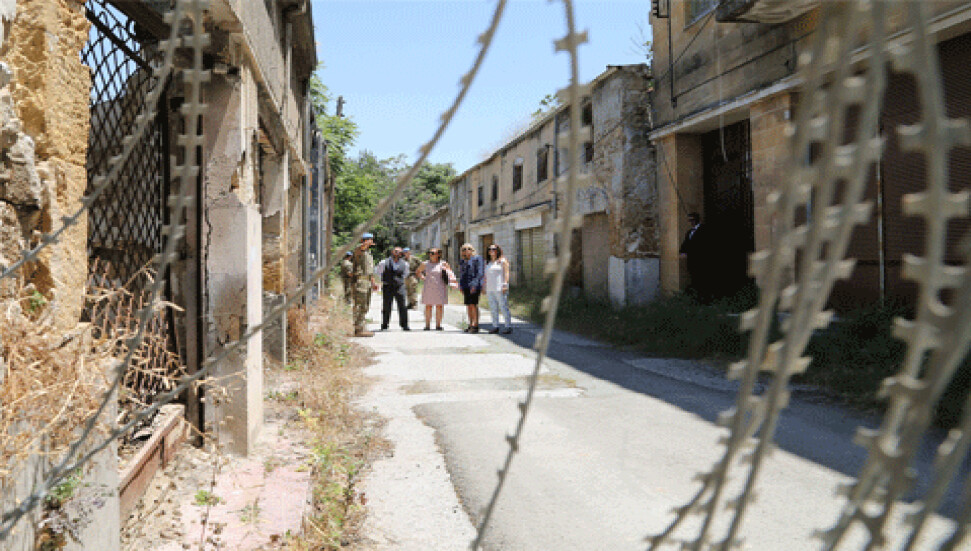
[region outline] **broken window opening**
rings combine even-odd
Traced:
[[[545,181],[548,177],[548,146],[543,146],[537,150],[537,182]]]
[[[517,158],[514,163],[513,167],[512,180],[512,188],[514,192],[522,188],[523,184],[523,168],[524,160],[521,158]]]

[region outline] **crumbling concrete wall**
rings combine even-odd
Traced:
[[[214,76],[207,88],[209,108],[204,123],[206,142],[203,244],[207,271],[207,326],[206,355],[218,354],[222,348],[240,339],[249,329],[262,321],[262,220],[257,205],[256,133],[259,125],[256,81],[246,65],[242,64],[237,75]],[[208,402],[207,418],[221,434],[220,441],[230,452],[249,454],[262,425],[262,342],[260,334],[250,339],[231,357],[219,363],[215,374],[226,392]]]
[[[25,248],[38,246],[43,233],[51,232],[61,224],[61,217],[79,210],[87,182],[85,163],[88,141],[90,72],[80,61],[80,53],[88,37],[88,25],[81,0],[0,0],[0,109],[0,269],[18,260]],[[63,331],[74,328],[80,319],[87,271],[87,225],[84,218],[63,233],[59,241],[43,250],[37,261],[27,264],[18,274],[19,282],[9,279],[0,284],[0,298],[9,297],[19,283],[31,283],[47,297],[54,327]],[[76,495],[56,512],[62,522],[72,524],[76,540],[69,538],[63,549],[102,549],[109,551],[120,549],[120,521],[116,448],[113,444],[90,460],[81,471],[83,483]],[[4,510],[28,496],[49,470],[48,458],[37,455],[3,479],[2,498]],[[44,513],[37,509],[21,522],[3,549],[23,551],[37,548],[39,522]],[[114,418],[113,408],[108,410],[107,417]]]
[[[618,307],[631,304],[643,304],[654,299],[660,290],[660,211],[658,199],[656,155],[645,130],[650,127],[650,80],[644,66],[620,67],[597,82],[592,90],[593,128],[593,183],[581,192],[591,197],[589,213],[602,204],[607,214],[607,237],[609,252],[607,266],[598,268],[607,272],[607,293],[612,304]]]
[[[85,167],[89,119],[88,100],[91,73],[80,61],[79,53],[87,40],[89,25],[84,15],[83,2],[78,0],[17,0],[15,20],[4,23],[4,42],[0,49],[0,58],[6,66],[0,70],[0,215],[4,245],[0,249],[0,263],[8,264],[16,260],[23,248],[37,246],[42,233],[51,231],[61,224],[60,219],[78,209],[87,184]],[[34,284],[49,300],[57,326],[65,329],[74,326],[80,317],[87,270],[86,252],[87,224],[82,220],[62,234],[59,242],[44,250],[37,262],[32,263],[20,273],[26,281]],[[15,3],[6,0],[4,10]]]
[[[264,310],[274,309],[283,303],[288,285],[287,245],[289,204],[291,190],[289,152],[265,154],[261,173],[262,183],[262,269]],[[262,336],[264,351],[268,357],[282,364],[286,362],[286,316],[282,315],[276,319],[268,320],[268,325]]]

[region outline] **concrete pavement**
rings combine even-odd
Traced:
[[[711,367],[700,363],[645,358],[573,335],[557,331],[522,442],[487,537],[487,549],[522,550],[571,549],[645,549],[644,538],[662,529],[671,519],[671,508],[682,505],[699,488],[692,476],[710,466],[723,451],[716,443],[725,432],[713,424],[716,415],[730,406],[736,388]],[[491,493],[507,447],[503,437],[513,430],[533,358],[531,346],[539,328],[516,319],[512,336],[464,334],[457,329],[465,308],[447,306],[445,332],[422,332],[422,312],[410,311],[412,332],[401,332],[392,318],[392,330],[359,341],[378,352],[377,363],[367,372],[377,381],[361,403],[388,418],[387,435],[396,447],[393,456],[376,464],[364,484],[369,510],[366,532],[377,549],[466,549],[474,526]],[[855,473],[866,455],[850,441],[855,427],[876,420],[834,406],[805,390],[795,396],[779,427],[778,450],[764,468],[757,502],[750,508],[743,534],[746,548],[759,551],[819,549],[812,531],[831,526],[842,502],[834,496],[836,487]],[[935,517],[926,544],[944,538],[952,521]],[[927,446],[920,467],[926,478],[933,447]],[[380,305],[376,299],[368,318],[380,320]]]

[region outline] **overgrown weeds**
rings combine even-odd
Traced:
[[[9,487],[8,480],[33,469],[43,472],[68,449],[103,401],[116,399],[124,414],[116,419],[105,414],[99,418],[87,446],[97,445],[113,424],[123,422],[140,411],[159,392],[170,389],[181,372],[175,355],[168,350],[166,321],[170,304],[160,303],[154,310],[139,347],[132,352],[118,396],[108,396],[109,380],[120,361],[129,355],[128,344],[137,331],[137,312],[145,303],[146,293],[129,290],[146,287],[153,281],[148,267],[124,284],[108,277],[110,266],[96,264],[84,291],[86,304],[84,320],[68,330],[55,324],[53,303],[32,285],[9,289],[0,303],[0,486]],[[91,518],[87,511],[102,507],[104,502],[95,490],[81,491],[79,485],[86,469],[81,468],[61,479],[45,497],[40,537],[48,547],[63,539],[65,530],[72,533]]]
[[[76,430],[96,411],[106,387],[105,369],[117,356],[116,342],[108,339],[97,339],[90,326],[82,325],[66,333],[55,326],[45,299],[42,305],[33,287],[27,287],[13,298],[0,302],[0,459],[0,481],[32,459],[60,454],[76,436]]]
[[[385,451],[387,444],[378,434],[381,425],[354,407],[353,402],[363,391],[365,382],[362,369],[370,360],[367,350],[346,340],[352,329],[349,309],[341,302],[323,296],[309,312],[302,308],[288,312],[288,343],[290,357],[287,366],[281,368],[285,378],[299,385],[302,405],[297,411],[301,424],[311,432],[312,464],[314,478],[312,515],[305,519],[303,534],[287,543],[291,549],[322,550],[345,548],[360,542],[366,499],[357,486],[369,463]]]
[[[556,323],[557,328],[585,335],[616,345],[630,347],[649,356],[681,358],[733,359],[743,355],[745,348],[745,339],[737,331],[737,315],[751,298],[741,297],[703,305],[685,293],[669,297],[661,298],[644,306],[630,306],[616,310],[608,304],[579,297],[563,297],[560,301]],[[545,289],[529,289],[517,288],[510,292],[511,307],[518,314],[539,323],[544,322],[545,314],[540,311],[541,301],[547,293]]]

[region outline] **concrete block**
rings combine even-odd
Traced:
[[[658,298],[660,291],[660,259],[655,257],[628,259],[626,266],[627,298],[627,305],[641,306]]]
[[[626,260],[612,256],[608,260],[608,288],[609,296],[612,306],[616,308],[621,308],[625,306],[640,306],[648,303],[658,298],[661,287],[661,260],[655,257],[637,258]]]
[[[625,260],[612,256],[608,260],[608,294],[610,301],[614,308],[621,308],[626,305],[627,294]]]
[[[242,204],[235,194],[229,193],[210,204],[207,214],[210,228],[207,265],[209,273],[209,309],[212,324],[207,341],[207,354],[219,353],[219,348],[242,337],[248,329],[261,322],[263,309],[261,256],[262,244],[261,217],[255,206]],[[210,421],[219,425],[221,439],[228,451],[244,455],[248,454],[262,424],[262,335],[257,334],[217,366],[214,374],[225,390],[224,399],[215,401],[209,409]]]

